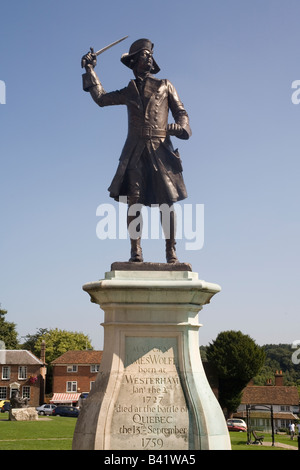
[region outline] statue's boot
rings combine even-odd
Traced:
[[[167,239],[166,242],[166,259],[167,263],[174,264],[179,262],[177,257],[175,248],[176,242],[174,239]]]
[[[139,238],[137,239],[131,239],[131,256],[129,260],[131,262],[143,262],[143,258],[141,244],[141,239]]]
[[[141,209],[141,205],[137,203],[137,198],[131,197],[128,201],[127,226],[130,238],[131,248],[131,256],[129,260],[131,262],[143,262],[143,258],[141,244],[141,238],[143,222],[142,217]],[[131,206],[135,206],[134,208]]]
[[[175,245],[176,245],[175,237],[176,229],[176,214],[173,205],[171,205],[167,208],[166,206],[161,212],[161,220],[166,242],[166,259],[167,263],[174,264],[179,262],[176,253]]]

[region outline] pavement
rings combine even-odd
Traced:
[[[298,450],[298,447],[296,446],[286,444],[275,442],[274,445],[274,447],[276,447],[288,450]],[[263,446],[272,446],[272,442],[263,442]]]

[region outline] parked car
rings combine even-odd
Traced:
[[[36,408],[36,411],[41,415],[51,415],[55,407],[56,409],[56,405],[52,404],[44,404]]]
[[[228,419],[227,422],[227,426],[229,431],[246,432],[247,430],[247,426],[244,420],[235,418],[231,419]]]
[[[52,412],[52,416],[61,416],[74,417],[78,417],[79,413],[79,409],[71,406],[56,406]]]
[[[3,405],[0,409],[1,413],[3,413],[9,411],[11,407],[10,401],[5,401]]]
[[[6,402],[10,403],[10,400],[4,399],[2,400],[0,400],[0,409],[3,407]]]

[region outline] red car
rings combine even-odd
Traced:
[[[246,432],[247,430],[247,426],[245,422],[241,419],[228,419],[227,422],[227,426],[229,431]]]

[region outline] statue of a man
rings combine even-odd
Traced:
[[[10,400],[11,406],[13,408],[24,408],[26,407],[28,402],[28,398],[23,398],[19,396],[19,392],[17,391],[13,391],[12,394],[12,396]]]
[[[187,195],[182,175],[181,161],[178,150],[174,150],[170,136],[175,136],[181,139],[188,139],[191,135],[188,115],[173,85],[166,79],[159,79],[152,76],[160,71],[159,67],[153,57],[153,43],[147,39],[139,39],[132,44],[128,53],[122,55],[121,62],[126,66],[133,70],[135,78],[129,82],[128,86],[120,90],[106,93],[99,79],[94,70],[96,63],[96,55],[91,52],[82,57],[86,72],[83,76],[83,88],[90,93],[94,101],[101,107],[115,105],[126,105],[128,112],[128,135],[121,155],[116,173],[109,188],[110,196],[118,201],[121,196],[127,196],[128,210],[127,222],[131,245],[131,256],[129,261],[136,262],[143,262],[141,243],[142,228],[141,211],[141,206],[162,205],[169,207],[168,217],[164,219],[163,227],[166,240],[166,259],[168,263],[178,263],[175,247],[175,215],[173,203],[185,199]],[[173,116],[175,123],[168,124],[169,109]],[[131,212],[131,208],[140,208]],[[135,232],[129,228],[135,227]]]

